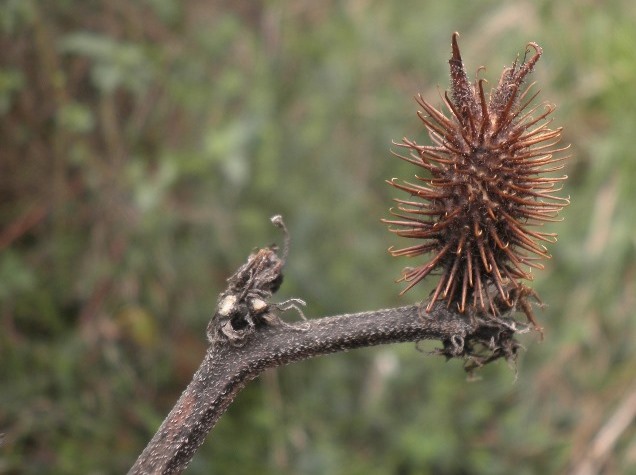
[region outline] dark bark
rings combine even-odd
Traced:
[[[444,304],[435,304],[429,313],[423,313],[425,305],[411,306],[321,318],[292,325],[282,322],[277,314],[303,301],[296,300],[281,304],[273,304],[268,300],[280,285],[284,261],[278,257],[275,248],[265,248],[251,255],[247,262],[228,280],[228,288],[220,296],[216,312],[208,327],[208,335],[211,345],[191,382],[132,468],[129,474],[165,474],[180,473],[185,469],[211,429],[228,407],[240,389],[266,369],[326,354],[358,348],[390,343],[439,339],[443,343],[437,353],[448,358],[458,357],[466,359],[466,368],[470,370],[499,358],[514,359],[519,347],[513,335],[529,328],[510,318],[512,309],[497,317],[469,316],[447,309]]]

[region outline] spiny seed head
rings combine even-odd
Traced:
[[[455,33],[452,37],[452,56],[449,61],[451,77],[450,93],[442,97],[447,113],[438,110],[420,96],[415,99],[422,109],[417,113],[426,128],[432,144],[422,145],[406,138],[397,145],[409,151],[408,155],[395,155],[424,170],[424,176],[416,176],[417,183],[390,180],[389,184],[412,195],[410,199],[396,199],[397,207],[391,210],[392,219],[383,220],[396,235],[419,240],[417,244],[400,249],[389,249],[392,255],[414,257],[430,253],[430,259],[417,267],[406,267],[400,280],[407,283],[404,293],[433,272],[441,274],[428,305],[427,312],[438,299],[456,305],[461,313],[468,308],[496,314],[502,303],[509,307],[519,303],[518,296],[529,294],[519,279],[532,279],[530,268],[543,268],[539,260],[550,257],[542,242],[556,242],[556,235],[535,230],[546,222],[558,221],[557,214],[570,200],[555,195],[565,177],[544,176],[563,168],[561,162],[567,158],[560,153],[569,147],[558,147],[562,128],[550,129],[552,106],[547,104],[531,105],[539,92],[530,93],[533,83],[522,89],[523,83],[540,58],[542,50],[536,43],[529,43],[526,54],[533,53],[528,59],[504,69],[498,85],[485,95],[483,78],[470,83],[463,64]]]

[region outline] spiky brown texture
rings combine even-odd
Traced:
[[[570,200],[553,195],[561,189],[554,186],[568,177],[541,176],[564,168],[558,163],[568,157],[553,155],[566,149],[557,147],[562,128],[550,129],[552,106],[547,104],[530,105],[539,93],[530,94],[531,85],[522,90],[521,86],[543,53],[537,44],[529,43],[527,52],[534,52],[528,60],[504,69],[498,84],[487,96],[484,92],[484,79],[469,82],[461,57],[455,33],[452,37],[452,56],[450,60],[451,90],[442,97],[449,114],[442,113],[419,95],[416,99],[423,111],[417,111],[434,145],[421,145],[406,138],[398,145],[411,151],[409,156],[395,155],[427,171],[426,177],[416,176],[420,184],[390,180],[391,185],[412,195],[412,200],[396,199],[398,207],[390,211],[397,219],[384,220],[395,234],[422,241],[412,246],[390,251],[392,255],[413,257],[431,253],[430,260],[416,267],[406,267],[400,280],[408,283],[404,293],[434,271],[442,274],[427,307],[428,312],[438,299],[457,305],[460,312],[470,308],[496,315],[502,303],[508,307],[518,304],[514,296],[530,293],[518,280],[532,278],[530,268],[544,268],[537,260],[551,257],[540,241],[554,242],[557,235],[530,229],[549,221],[557,221],[556,215]]]

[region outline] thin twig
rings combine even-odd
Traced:
[[[266,369],[330,353],[363,347],[389,343],[430,339],[449,340],[456,336],[467,337],[477,330],[463,316],[445,311],[444,307],[437,306],[427,318],[418,318],[418,305],[323,318],[310,321],[309,328],[304,331],[293,331],[301,328],[302,324],[295,325],[296,329],[280,326],[264,327],[249,336],[249,340],[240,346],[218,341],[208,350],[202,363],[185,391],[129,473],[134,474],[164,474],[179,473],[184,470],[195,452],[242,387]]]
[[[591,475],[600,473],[602,466],[607,460],[621,435],[625,432],[636,419],[636,386],[633,386],[622,399],[614,412],[607,420],[590,443],[584,455],[577,465],[572,471],[572,475]]]
[[[465,358],[467,370],[472,370],[500,358],[514,360],[520,347],[514,338],[515,334],[527,331],[529,327],[515,321],[507,314],[486,318],[461,314],[438,302],[425,314],[423,310],[425,304],[320,318],[295,324],[284,323],[278,314],[286,309],[296,309],[304,317],[297,304],[305,304],[299,298],[277,304],[269,301],[281,282],[284,260],[278,256],[276,247],[257,250],[228,280],[228,287],[219,297],[216,311],[208,326],[207,334],[211,345],[191,382],[128,474],[167,474],[182,473],[207,435],[241,389],[264,370],[326,354],[358,348],[406,341],[440,340],[443,346],[436,353],[449,358]]]

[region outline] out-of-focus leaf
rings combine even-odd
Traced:
[[[109,93],[121,87],[137,93],[144,91],[154,76],[154,66],[143,45],[116,40],[108,36],[87,32],[70,33],[60,40],[59,48],[62,53],[73,54],[89,59],[92,63],[91,76],[93,82],[100,90]]]

